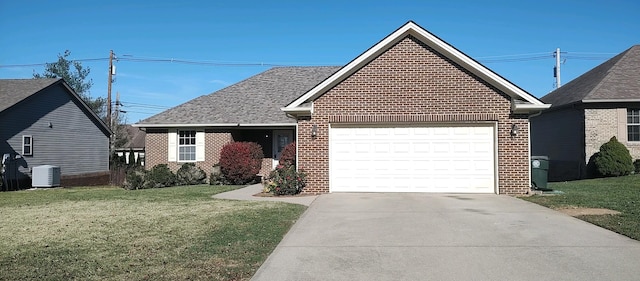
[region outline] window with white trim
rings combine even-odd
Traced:
[[[627,109],[627,129],[628,141],[640,141],[640,109]]]
[[[178,161],[189,162],[196,161],[196,130],[179,130],[178,133]]]
[[[23,135],[22,138],[22,155],[28,156],[32,156],[33,154],[33,140],[31,135]]]

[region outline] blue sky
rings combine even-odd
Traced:
[[[164,1],[102,1],[82,0],[54,1],[22,1],[0,0],[0,78],[31,78],[34,71],[42,73],[44,66],[7,66],[51,62],[67,49],[71,51],[71,59],[107,58],[111,49],[120,60],[116,61],[117,76],[112,88],[113,98],[119,92],[128,121],[133,123],[199,96],[208,94],[265,70],[271,65],[344,65],[409,20],[413,21],[535,96],[542,97],[554,88],[552,51],[560,47],[566,60],[561,67],[563,84],[619,53],[640,42],[640,1],[545,1],[374,1]],[[82,62],[91,69],[93,83],[90,95],[107,97],[108,60]],[[150,59],[173,59],[201,62],[206,64],[191,64],[150,61]]]

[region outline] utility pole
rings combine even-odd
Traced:
[[[114,150],[117,139],[117,127],[114,127],[114,122],[116,123],[115,126],[117,126],[119,121],[119,117],[120,107],[119,109],[120,103],[119,96],[119,92],[116,93],[116,98],[114,114],[115,116],[111,121],[112,123],[110,124],[112,132],[112,142],[111,140],[112,145],[112,149]]]
[[[560,66],[561,59],[560,58],[560,48],[557,48],[555,52],[556,63],[554,69],[554,76],[556,79],[556,89],[560,87],[561,87],[561,83]]]
[[[114,135],[113,131],[112,114],[111,100],[111,96],[113,77],[115,73],[115,69],[113,64],[114,54],[113,50],[110,50],[109,63],[108,83],[107,102],[107,109],[106,122],[112,132],[112,136],[110,139],[110,152],[113,152],[114,148]]]

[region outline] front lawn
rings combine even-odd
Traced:
[[[578,218],[594,224],[611,230],[637,240],[640,240],[640,175],[631,175],[622,177],[595,179],[583,180],[567,182],[550,183],[549,187],[554,190],[565,192],[564,194],[552,196],[539,195],[522,198],[526,200],[554,209],[579,207],[580,208],[603,208],[618,211],[622,214],[614,215],[590,215],[578,216]]]
[[[46,189],[0,193],[0,280],[229,280],[248,280],[255,272],[304,210],[304,206],[274,202],[254,202],[211,199],[211,195],[237,188],[201,185],[195,186],[129,191],[114,187],[54,189]]]

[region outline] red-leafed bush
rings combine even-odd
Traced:
[[[292,142],[284,147],[283,151],[281,153],[279,161],[279,165],[287,166],[291,165],[295,166],[296,164],[296,142]]]
[[[261,169],[263,156],[262,148],[259,144],[251,142],[233,142],[224,146],[221,151],[219,164],[224,178],[232,184],[246,184],[252,182]]]

